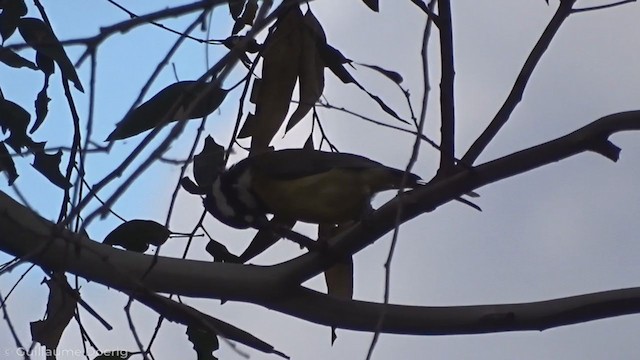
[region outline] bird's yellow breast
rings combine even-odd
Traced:
[[[348,169],[334,169],[324,173],[293,179],[271,179],[258,173],[253,174],[252,185],[256,194],[272,214],[292,219],[314,223],[340,223],[352,220],[357,220],[369,206],[369,202],[373,193],[369,183],[362,172]]]

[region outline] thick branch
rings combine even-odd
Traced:
[[[452,173],[454,165],[455,153],[455,113],[454,90],[454,80],[455,76],[452,25],[450,0],[438,0],[439,18],[439,23],[438,25],[440,37],[441,59],[441,66],[442,70],[440,87],[441,127],[440,162],[439,175],[442,176]]]
[[[401,221],[405,222],[421,214],[435,210],[437,207],[485,185],[505,179],[586,151],[593,151],[613,160],[617,160],[619,149],[606,139],[613,133],[631,130],[640,130],[640,110],[605,116],[582,128],[562,137],[509,155],[460,172],[452,176],[439,179],[425,186],[402,195],[402,208]],[[396,216],[400,203],[399,198],[395,198],[374,212],[370,217],[329,241],[326,253],[347,256],[353,255],[394,229],[396,225]],[[325,270],[335,262],[335,256],[328,256],[315,252],[306,254],[280,265],[280,270],[287,274],[290,282],[299,284]]]
[[[447,335],[489,333],[510,331],[543,330],[550,328],[625,315],[640,313],[640,288],[628,288],[535,302],[510,304],[438,307],[398,305],[374,303],[361,301],[343,300],[306,289],[300,289],[281,301],[267,305],[271,308],[316,323],[339,328],[363,331],[371,331],[378,329],[384,333],[390,333],[420,335]],[[379,314],[384,311],[385,315],[381,328],[379,322]]]

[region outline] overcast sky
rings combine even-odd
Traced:
[[[392,303],[437,306],[528,302],[638,285],[640,246],[638,241],[640,205],[637,181],[640,171],[640,133],[614,135],[611,140],[623,150],[617,164],[598,155],[586,153],[477,190],[482,214],[455,201],[403,225],[392,268],[391,297]],[[640,108],[640,24],[640,5],[632,4],[609,9],[572,15],[561,29],[533,75],[521,105],[478,161],[483,162],[564,135],[606,114]],[[558,5],[556,0],[496,0],[489,2],[462,0],[453,2],[456,77],[457,155],[462,155],[500,107],[525,59]],[[381,335],[374,359],[592,359],[637,357],[640,318],[635,315],[536,332],[440,337]],[[358,0],[316,0],[310,6],[324,27],[329,42],[354,61],[378,65],[402,73],[417,110],[422,96],[420,45],[425,16],[409,1],[381,0],[381,13],[375,14]],[[152,25],[106,39],[98,51],[95,141],[102,141],[126,112],[158,62],[177,37]],[[372,334],[338,330],[338,339],[332,348],[329,329],[252,305],[197,299],[183,299],[204,312],[250,331],[294,359],[365,359]],[[321,118],[330,138],[341,151],[357,153],[399,168],[406,166],[414,139],[335,111],[321,111]],[[158,164],[136,182],[113,209],[127,219],[142,218],[164,222],[166,210],[180,171],[172,165]],[[69,0],[43,3],[60,40],[95,35],[101,27],[127,19],[127,15],[105,1]],[[84,324],[102,349],[137,349],[122,310],[127,298],[98,284],[81,282],[83,298],[116,328],[109,333],[83,311]],[[45,310],[47,293],[41,270],[33,270],[10,298],[8,308],[23,343],[30,343],[28,322],[40,319]],[[383,301],[384,263],[391,239],[385,237],[355,256],[355,299]],[[30,167],[31,157],[16,159],[20,176],[16,183],[32,205],[48,219],[56,219],[62,193]],[[72,126],[57,73],[53,79],[51,114],[34,139],[56,145],[70,144]],[[0,66],[0,85],[5,97],[30,110],[42,80],[39,73]],[[328,71],[325,95],[329,102],[392,124],[399,124],[377,109],[377,105],[351,85],[340,84]],[[194,357],[182,325],[164,324],[154,350],[157,360]],[[174,58],[180,80],[197,79],[205,70],[205,50],[202,44],[187,41]],[[370,70],[359,68],[353,75],[407,118],[407,107],[398,89]],[[89,156],[88,182],[94,183],[119,163],[143,137],[136,137],[115,146],[111,154]],[[235,91],[207,123],[207,132],[226,144],[234,124],[239,91]],[[431,45],[431,96],[426,135],[438,139],[438,101],[439,65],[436,30]],[[202,210],[200,199],[182,192],[170,229],[189,232]],[[209,217],[206,226],[233,251],[240,252],[253,235],[225,227]],[[414,171],[427,180],[436,173],[438,153],[424,144]],[[253,261],[258,264],[273,264],[301,253],[298,247],[284,242]],[[283,139],[276,137],[275,148],[301,147],[307,137],[311,122],[307,119]],[[135,322],[145,344],[155,326],[156,314],[136,305]],[[168,156],[182,159],[188,152],[199,121],[191,122]],[[213,38],[224,38],[231,30],[226,6],[214,12]],[[143,2],[122,0],[124,7],[141,14],[177,3],[168,1]],[[89,227],[91,237],[99,241],[120,222],[112,216]],[[81,349],[76,324],[68,326],[59,349]],[[166,68],[148,93],[155,93],[176,80],[171,68]],[[25,267],[0,278],[0,290],[4,297]],[[14,354],[7,325],[0,323],[0,350]],[[184,243],[176,239],[161,250],[165,256],[180,256]],[[194,242],[190,258],[211,259],[204,251],[206,241],[199,239]],[[216,354],[223,359],[242,359],[225,343]],[[88,97],[75,91],[82,118],[86,118]],[[194,17],[164,22],[175,29],[183,30]],[[86,62],[79,72],[86,89],[89,83],[89,66]],[[244,347],[254,360],[277,358]],[[212,62],[224,54],[224,48],[210,47]],[[307,285],[323,291],[323,279],[315,278]],[[75,60],[84,48],[74,46],[66,51]],[[578,1],[578,7],[597,5],[605,2]],[[3,179],[0,189],[14,195]],[[39,16],[29,2],[29,16]],[[6,43],[22,42],[17,34]],[[378,196],[376,206],[389,196]],[[23,55],[33,59],[33,53],[24,50]],[[310,226],[300,228],[313,235]],[[106,189],[105,198],[115,187]]]

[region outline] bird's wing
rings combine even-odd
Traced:
[[[382,164],[362,156],[344,153],[336,153],[298,149],[286,149],[257,155],[248,159],[252,168],[272,178],[286,180],[309,176],[327,172],[333,169],[358,169],[381,168],[388,168]]]

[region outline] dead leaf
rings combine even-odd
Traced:
[[[31,147],[34,143],[32,139],[27,135],[27,127],[30,121],[30,114],[23,108],[17,104],[4,98],[0,98],[0,128],[4,134],[8,130],[12,132],[6,142],[16,153],[21,154],[24,147]]]
[[[0,62],[1,62],[11,67],[15,68],[19,68],[26,67],[30,69],[37,70],[38,68],[34,63],[30,61],[19,55],[10,49],[5,48],[0,45]]]
[[[54,154],[46,154],[44,149],[38,151],[34,151],[34,162],[32,166],[52,183],[60,188],[65,189],[71,187],[71,184],[61,172],[59,168],[63,151],[61,150]]]
[[[27,44],[37,51],[42,53],[54,60],[60,68],[64,78],[72,82],[79,91],[84,92],[82,85],[74,67],[56,36],[51,28],[41,20],[36,18],[21,18],[19,22],[18,29]]]
[[[263,57],[262,81],[256,104],[256,111],[250,133],[252,138],[251,145],[251,153],[253,154],[264,151],[268,148],[272,139],[284,121],[288,111],[293,90],[297,81],[302,43],[302,37],[300,31],[303,21],[303,16],[298,6],[292,6],[287,12],[282,15],[277,24],[277,28],[266,41]]]
[[[137,219],[123,223],[110,232],[103,241],[104,244],[120,246],[130,251],[143,252],[147,250],[150,245],[160,246],[167,241],[171,233],[171,231],[161,224],[150,220],[141,220]]]
[[[287,123],[286,131],[288,131],[296,125],[313,107],[322,94],[325,82],[324,77],[324,69],[325,65],[318,50],[319,46],[326,45],[326,37],[320,23],[309,9],[304,17],[304,25],[301,30],[302,44],[299,74],[299,104]]]
[[[73,316],[75,312],[77,301],[77,291],[73,290],[68,284],[64,275],[60,274],[54,273],[54,278],[45,281],[50,291],[48,299],[46,315],[45,320],[36,321],[30,323],[32,340],[38,342],[51,350],[56,349],[58,345],[63,332]]]
[[[200,83],[196,81],[182,81],[170,85],[159,92],[150,99],[131,111],[117,125],[115,130],[107,137],[106,141],[125,139],[151,129],[164,126],[170,122],[201,118],[215,111],[223,101],[228,91],[220,88],[212,82]]]
[[[47,92],[49,81],[49,75],[45,75],[45,79],[42,90],[39,92],[35,101],[36,118],[33,125],[29,131],[31,134],[37,130],[44,121],[48,112],[48,104],[51,99],[48,96]]]
[[[14,162],[5,145],[4,142],[0,142],[0,172],[6,172],[8,179],[8,185],[11,186],[19,175],[17,173]]]

